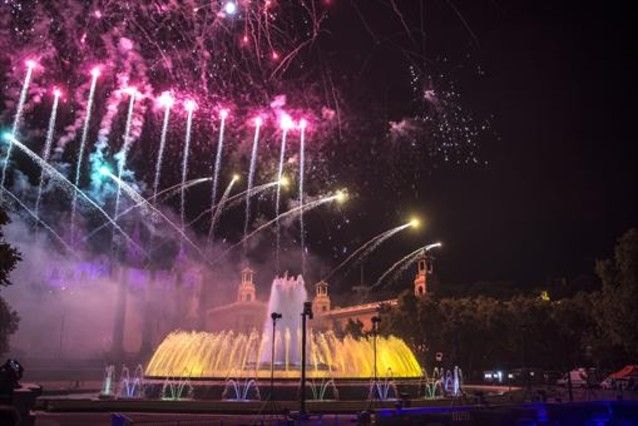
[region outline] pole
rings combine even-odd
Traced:
[[[311,302],[304,302],[302,314],[302,331],[301,372],[301,380],[300,403],[300,415],[302,418],[307,415],[306,410],[306,398],[305,394],[306,374],[306,347],[307,333],[306,326],[307,318],[313,319],[312,306]]]
[[[271,354],[271,365],[270,388],[270,399],[274,401],[274,369],[275,351],[276,329],[276,322],[278,318],[277,314],[273,312],[271,315],[272,321],[272,331]]]
[[[373,342],[374,362],[374,381],[376,384],[377,380],[377,346],[376,341],[377,343],[377,338],[376,325],[373,329]]]
[[[377,342],[378,326],[381,321],[380,317],[375,315],[371,319],[372,324],[373,342],[373,390],[377,389],[377,382],[378,378],[377,367]],[[376,392],[372,398],[375,399],[376,397]]]

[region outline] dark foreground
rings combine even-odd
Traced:
[[[160,414],[138,413],[115,414],[111,413],[69,413],[37,412],[35,424],[39,426],[112,425],[157,425],[170,426],[239,425],[282,425],[293,424],[314,425],[318,424],[333,425],[342,425],[355,424],[457,426],[465,425],[498,426],[514,425],[519,426],[545,425],[550,426],[601,426],[606,425],[629,426],[638,425],[638,401],[591,401],[572,403],[535,403],[512,405],[486,406],[469,405],[455,406],[379,409],[362,414],[314,414],[301,421],[292,416],[268,414],[253,415],[191,414],[167,413]]]

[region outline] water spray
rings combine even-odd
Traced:
[[[25,103],[33,71],[37,64],[34,60],[27,60],[26,63],[27,70],[23,82],[18,102],[13,124],[11,134],[14,138],[18,136],[17,132],[18,132],[21,121]],[[2,175],[0,183],[0,187],[5,188],[6,173],[9,164],[13,146],[12,140],[9,140],[9,144],[7,150],[2,170]]]

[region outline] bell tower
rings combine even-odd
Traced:
[[[417,260],[417,273],[414,280],[414,291],[416,297],[420,297],[424,296],[428,294],[428,277],[433,271],[432,260],[430,256],[426,251],[422,251]]]
[[[237,302],[243,302],[243,303],[256,301],[256,291],[254,283],[253,284],[254,271],[248,267],[245,267],[241,272],[241,282],[238,291]]]
[[[330,298],[328,294],[328,285],[325,281],[321,280],[315,284],[316,293],[313,299],[312,303],[312,307],[313,311],[316,315],[320,315],[327,312],[331,310],[331,302]]]

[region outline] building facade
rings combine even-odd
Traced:
[[[262,330],[267,313],[267,302],[257,300],[254,282],[254,271],[247,267],[241,273],[241,279],[238,288],[236,301],[227,305],[210,309],[206,312],[206,330],[213,331],[233,330],[244,332],[248,332],[254,329]],[[396,306],[398,302],[397,298],[343,307],[334,306],[329,293],[329,284],[323,280],[315,283],[312,304],[314,319],[310,321],[310,326],[315,329],[324,330],[344,329],[349,322],[361,322],[363,331],[368,331],[372,329],[372,319],[382,308]],[[433,272],[432,258],[424,251],[417,260],[417,269],[413,284],[414,295],[421,298],[429,293],[428,285],[429,277]]]

